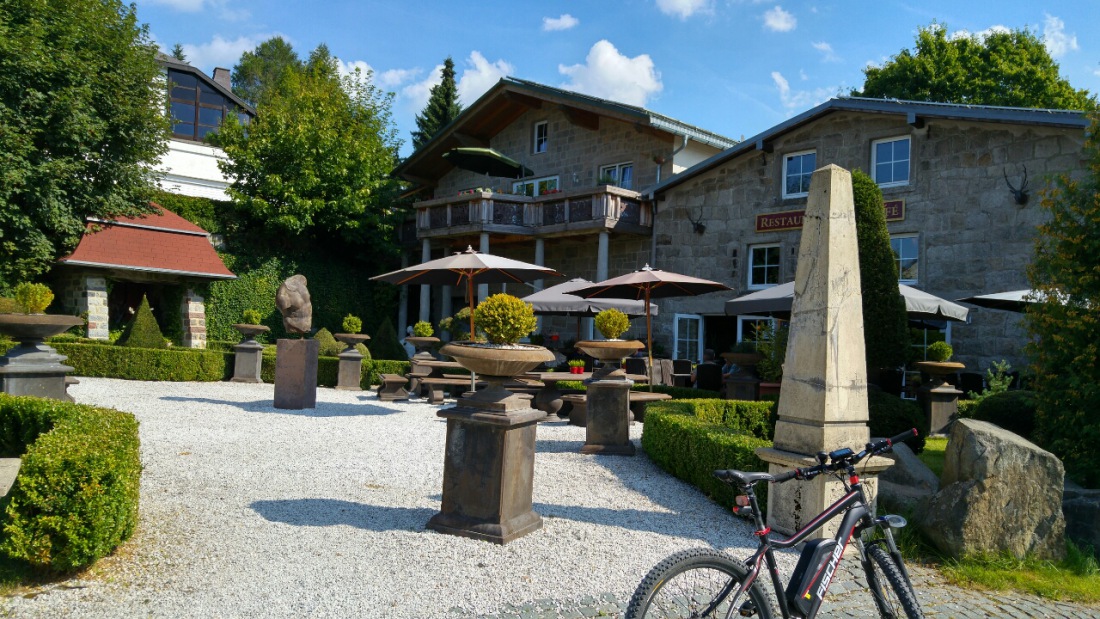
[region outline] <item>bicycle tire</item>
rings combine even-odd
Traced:
[[[747,568],[725,554],[709,549],[690,549],[673,554],[653,567],[638,586],[631,599],[626,614],[627,619],[683,619],[704,617],[698,614],[714,601],[731,578],[741,582],[748,574]],[[749,600],[756,606],[756,616],[765,619],[773,619],[773,610],[770,599],[755,581],[739,602],[739,607]],[[708,617],[726,617],[729,609],[728,600],[723,600]],[[730,615],[737,616],[736,611]]]
[[[868,585],[880,614],[883,619],[923,619],[924,617],[911,584],[889,553],[879,545],[873,545],[868,550],[870,569],[868,576]]]

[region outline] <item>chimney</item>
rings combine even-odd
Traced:
[[[226,68],[216,67],[213,74],[213,80],[227,89],[231,89],[231,83],[230,70]]]

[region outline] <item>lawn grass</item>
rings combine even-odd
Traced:
[[[927,437],[924,449],[918,456],[921,461],[938,477],[942,476],[943,469],[945,458],[945,452],[948,438],[944,437]]]

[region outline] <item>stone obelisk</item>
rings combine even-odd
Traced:
[[[772,474],[815,464],[814,454],[849,447],[858,451],[869,439],[866,371],[861,287],[851,173],[833,164],[813,172],[797,264],[791,320],[773,448],[757,450]],[[789,534],[799,529],[844,493],[843,483],[825,474],[811,481],[795,481],[769,486],[767,520],[772,529]],[[865,471],[870,474],[886,467],[890,462],[878,457]],[[819,536],[832,535],[840,522],[837,518],[819,532]],[[876,479],[868,474],[864,486],[874,496]]]

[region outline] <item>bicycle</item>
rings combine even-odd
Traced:
[[[866,497],[855,467],[864,458],[889,452],[895,443],[917,435],[916,428],[889,439],[869,443],[859,454],[847,448],[817,454],[818,465],[777,474],[723,470],[713,472],[722,481],[740,487],[743,494],[736,498],[734,512],[753,519],[759,547],[751,557],[741,562],[722,552],[709,549],[692,549],[673,554],[651,569],[633,594],[626,613],[627,619],[664,618],[758,617],[772,619],[774,608],[757,577],[765,563],[782,619],[814,619],[850,541],[854,540],[874,600],[882,618],[924,618],[891,530],[906,526],[905,518],[896,515],[876,516]],[[832,473],[843,482],[847,492],[788,539],[773,539],[762,517],[753,488],[759,482],[783,483],[792,480],[808,480],[824,473]],[[835,538],[816,539],[806,543],[787,586],[783,586],[773,550],[794,547],[825,523],[843,513],[843,517]]]

